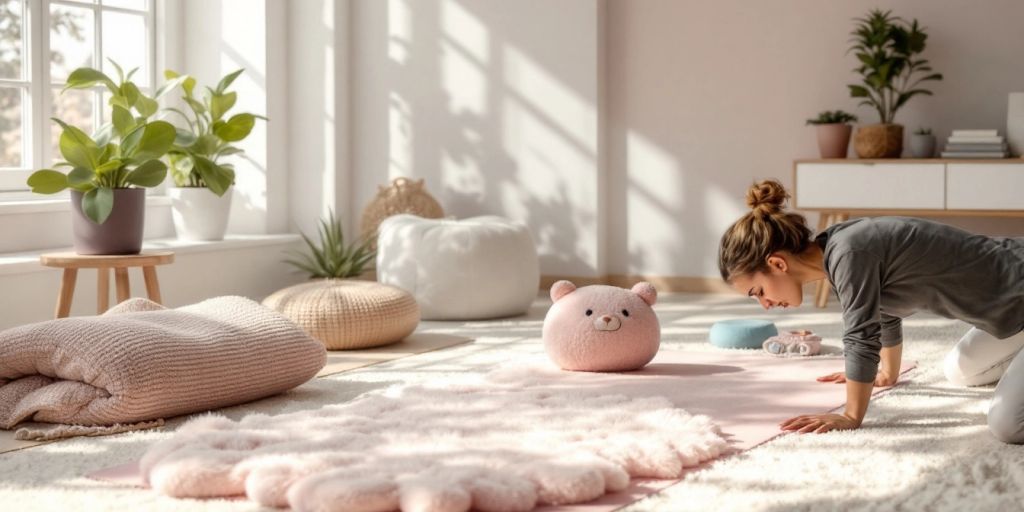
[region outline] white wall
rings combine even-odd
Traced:
[[[920,125],[933,127],[941,143],[953,128],[1005,128],[1008,92],[1024,89],[1024,73],[1020,53],[1024,46],[1024,1],[990,0],[970,3],[931,0],[822,2],[813,0],[683,2],[650,0],[638,2],[608,2],[609,147],[613,196],[610,200],[611,266],[613,271],[659,275],[717,276],[715,256],[720,233],[744,212],[743,193],[754,179],[773,176],[790,185],[793,158],[818,156],[813,128],[804,126],[804,120],[822,110],[839,108],[856,113],[864,123],[877,122],[877,114],[848,97],[846,84],[855,82],[855,57],[845,54],[854,18],[873,8],[892,9],[896,15],[920,20],[930,36],[924,55],[946,79],[930,86],[935,96],[913,98],[896,116],[908,133]],[[992,234],[1024,234],[1024,219],[945,219],[969,229]]]
[[[602,231],[599,224],[604,185],[599,154],[599,4],[593,0],[528,1],[474,0],[360,0],[352,3],[350,77],[352,100],[351,137],[353,180],[352,206],[359,212],[376,195],[377,187],[399,176],[422,178],[449,215],[464,217],[483,214],[498,214],[524,221],[531,227],[539,245],[543,270],[549,274],[595,276],[604,274]]]
[[[355,209],[351,207],[351,164],[348,146],[349,114],[349,1],[304,0],[289,3],[287,46],[287,57],[289,128],[286,141],[291,149],[288,168],[290,217],[293,226],[307,233],[315,233],[317,220],[333,210],[341,220],[346,234],[353,232]]]
[[[181,68],[177,71],[195,76],[201,86],[215,87],[221,77],[242,67],[246,71],[233,82],[231,90],[237,92],[238,99],[229,116],[244,111],[269,117],[267,122],[258,120],[250,136],[237,145],[246,151],[242,157],[233,159],[236,166],[236,182],[228,230],[232,233],[259,234],[285,231],[288,227],[288,168],[290,149],[288,143],[288,71],[286,47],[288,28],[288,9],[285,0],[186,0],[180,4],[183,31],[179,36],[183,41]]]
[[[350,86],[351,216],[355,216],[383,182],[400,175],[422,178],[449,213],[461,217],[492,212],[527,221],[540,241],[543,274],[581,276],[612,274],[715,277],[718,237],[744,211],[743,194],[754,179],[776,177],[789,185],[793,159],[817,156],[814,131],[803,122],[821,110],[842,108],[874,123],[875,114],[848,97],[846,84],[854,82],[854,56],[845,55],[853,18],[877,6],[924,23],[930,36],[925,56],[947,79],[931,86],[936,96],[914,98],[897,116],[909,132],[920,124],[932,127],[941,140],[954,128],[1004,128],[1007,92],[1024,89],[1024,71],[1019,54],[1024,45],[1024,3],[1006,0],[979,1],[968,10],[962,2],[921,0],[824,2],[807,0],[685,2],[666,0],[625,1],[359,0],[352,2]],[[952,223],[989,234],[1024,234],[1024,221],[1015,219],[947,219]]]

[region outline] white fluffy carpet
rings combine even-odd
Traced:
[[[236,422],[222,416],[205,416],[184,424],[172,438],[154,445],[141,460],[142,474],[156,491],[175,497],[226,497],[243,495],[264,505],[310,511],[395,510],[429,512],[461,512],[468,509],[498,512],[530,511],[538,504],[569,504],[590,501],[608,492],[623,491],[632,477],[677,478],[684,469],[721,455],[728,445],[707,417],[690,415],[663,397],[628,397],[582,386],[553,392],[542,381],[551,370],[537,364],[498,370],[475,384],[409,385],[368,393],[348,403],[274,416],[255,414]],[[583,382],[600,382],[601,375],[583,374]]]
[[[799,436],[788,435],[748,451],[716,461],[707,469],[689,475],[679,484],[625,508],[629,511],[678,511],[905,510],[956,511],[1019,510],[1024,500],[1024,447],[1001,444],[989,435],[984,417],[993,388],[958,388],[943,381],[941,359],[968,327],[962,323],[920,314],[905,321],[905,358],[920,363],[905,384],[872,401],[865,425],[858,431]],[[0,455],[0,502],[5,510],[175,510],[218,511],[267,510],[250,501],[178,500],[147,490],[117,486],[87,479],[83,474],[139,459],[152,443],[168,439],[181,421],[171,421],[166,429],[95,438],[72,439]],[[423,323],[421,330],[474,337],[476,342],[315,380],[287,394],[223,412],[236,420],[251,412],[281,414],[348,402],[364,392],[399,384],[464,384],[474,382],[481,374],[527,356],[543,354],[539,331],[547,303],[539,299],[529,317],[495,322],[451,323]],[[663,325],[663,347],[684,350],[715,351],[705,340],[713,321],[738,317],[768,318],[787,329],[808,328],[823,334],[827,351],[838,352],[841,322],[834,305],[824,311],[811,308],[765,313],[745,297],[666,294],[655,308]]]

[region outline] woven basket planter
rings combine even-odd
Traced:
[[[298,325],[311,336],[323,343],[328,350],[345,350],[375,347],[400,341],[414,331],[420,320],[419,307],[412,295],[398,288],[375,282],[343,279],[319,279],[279,290],[262,301],[264,305],[282,313]]]
[[[423,179],[414,181],[401,177],[393,180],[390,186],[380,186],[377,195],[363,210],[360,230],[364,239],[369,238],[373,240],[372,247],[376,247],[376,242],[378,227],[383,220],[391,216],[399,214],[410,214],[425,218],[442,218],[444,214],[442,207],[432,195],[426,191]]]

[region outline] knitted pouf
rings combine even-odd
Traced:
[[[312,337],[323,343],[328,350],[342,350],[366,348],[384,345],[399,341],[414,331],[420,319],[419,306],[411,295],[403,290],[376,282],[340,279],[321,279],[300,284],[277,291],[262,301],[264,305],[280,312],[297,324]]]
[[[740,349],[761,349],[764,342],[769,338],[778,334],[776,326],[771,321],[752,319],[733,319],[716,322],[712,326],[709,333],[709,340],[711,344],[721,348]]]
[[[423,320],[471,320],[513,316],[525,313],[538,295],[540,275],[538,255],[531,233],[524,224],[496,216],[483,216],[459,220],[449,219],[428,219],[405,214],[389,217],[380,225],[376,265],[378,281],[401,288],[412,293],[421,308]]]

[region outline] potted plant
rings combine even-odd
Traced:
[[[299,258],[286,260],[286,262],[309,274],[310,279],[340,279],[360,276],[364,271],[368,270],[376,255],[372,237],[366,237],[360,242],[346,244],[340,222],[331,212],[326,220],[322,220],[319,229],[319,246],[303,233],[302,237],[308,249],[307,253],[293,253]]]
[[[232,144],[248,137],[257,119],[267,118],[249,113],[240,113],[227,117],[237,98],[236,93],[226,90],[244,70],[240,69],[224,76],[214,89],[207,87],[201,100],[195,96],[196,79],[168,69],[165,73],[168,88],[182,87],[182,99],[191,112],[191,116],[176,108],[167,108],[169,112],[177,114],[187,123],[187,129],[180,128],[169,154],[170,172],[176,186],[168,191],[172,201],[172,215],[178,238],[193,240],[222,240],[226,231],[232,195],[230,190],[235,180],[234,165],[223,161],[224,157],[244,153],[241,149]]]
[[[114,64],[118,74],[118,84],[100,71],[90,68],[78,68],[69,75],[64,90],[89,88],[102,83],[110,92],[111,121],[91,136],[79,129],[54,118],[63,130],[58,144],[63,160],[54,166],[70,168],[68,174],[52,169],[36,170],[26,182],[35,193],[52,194],[71,188],[73,244],[79,254],[135,254],[141,252],[145,207],[145,188],[159,185],[166,178],[167,168],[161,159],[171,147],[175,137],[175,127],[168,122],[150,119],[158,110],[157,99],[146,96],[130,79],[134,69],[125,76],[120,67]]]
[[[856,116],[841,110],[825,111],[819,113],[817,118],[807,120],[806,125],[816,125],[818,146],[821,158],[846,158],[852,129],[849,123],[858,121]]]
[[[930,91],[919,86],[923,82],[942,79],[942,74],[933,72],[927,60],[917,57],[925,48],[927,35],[916,19],[909,23],[898,17],[891,16],[891,12],[875,9],[865,18],[856,18],[858,24],[853,32],[852,45],[848,51],[853,51],[861,64],[854,70],[861,75],[862,83],[848,85],[852,97],[863,99],[859,104],[875,108],[879,115],[879,124],[860,126],[854,137],[854,148],[860,158],[898,158],[902,152],[903,126],[894,123],[895,113],[910,99],[918,95],[932,95]]]
[[[930,128],[920,127],[912,134],[909,148],[911,157],[916,158],[932,158],[935,152],[936,144],[936,140]]]
[[[404,338],[414,331],[420,319],[419,305],[411,294],[398,288],[370,280],[354,279],[367,270],[376,256],[369,237],[348,245],[345,241],[340,224],[331,212],[328,219],[320,222],[318,244],[302,234],[309,251],[297,254],[298,258],[287,261],[309,275],[310,280],[277,291],[264,299],[263,304],[285,315],[314,338],[321,341],[328,350],[343,350],[373,347],[395,342]]]

